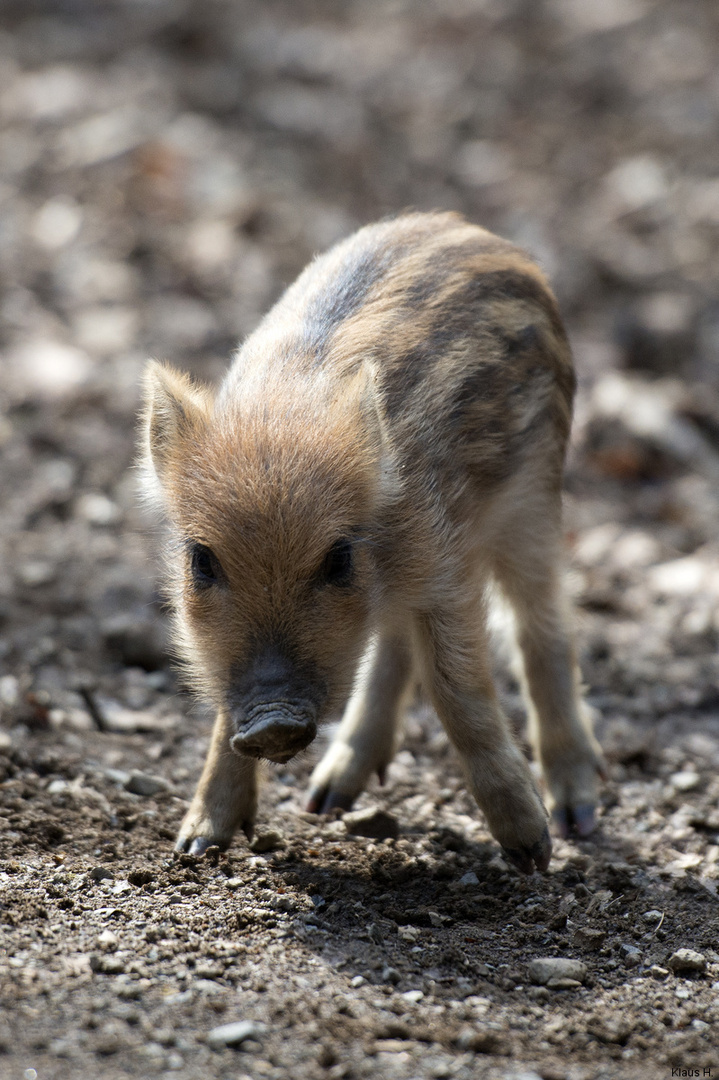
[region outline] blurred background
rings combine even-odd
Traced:
[[[605,742],[621,768],[647,760],[663,723],[671,735],[669,770],[717,755],[718,707],[719,486],[719,6],[712,0],[212,0],[4,0],[0,14],[1,537],[0,592],[0,700],[4,749],[52,731],[70,752],[92,731],[165,732],[153,752],[160,758],[187,729],[174,701],[150,539],[137,507],[132,466],[139,376],[147,356],[165,358],[207,380],[219,378],[233,349],[311,256],[367,221],[411,207],[454,209],[528,248],[552,279],[574,344],[580,383],[574,443],[567,480],[567,523],[584,670]]]

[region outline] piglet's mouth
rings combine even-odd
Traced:
[[[283,764],[309,745],[317,734],[317,724],[315,716],[307,710],[291,708],[285,705],[267,704],[254,709],[248,717],[244,717],[239,730],[230,740],[231,750],[242,756],[268,760]]]

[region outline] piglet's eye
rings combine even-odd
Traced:
[[[344,538],[336,541],[328,551],[322,567],[322,577],[325,584],[343,587],[351,584],[353,573],[353,549],[351,540]]]
[[[222,571],[219,562],[211,550],[203,544],[193,543],[190,549],[190,565],[193,582],[197,588],[205,588],[218,583]]]

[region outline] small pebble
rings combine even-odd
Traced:
[[[124,785],[126,791],[141,796],[150,797],[159,793],[169,791],[171,787],[170,783],[162,777],[152,775],[133,770]]]
[[[116,935],[110,930],[105,930],[97,936],[96,942],[99,947],[107,951],[114,951],[118,945],[118,940]]]
[[[125,962],[118,957],[93,954],[90,958],[90,967],[93,972],[111,975],[117,975],[125,973]]]
[[[626,967],[634,967],[639,966],[642,962],[642,953],[637,947],[627,944],[622,944],[619,951]]]
[[[381,977],[383,982],[388,982],[394,985],[399,984],[401,977],[400,972],[396,969],[390,966],[387,966],[383,969]]]
[[[21,583],[29,587],[34,588],[52,583],[56,577],[56,569],[49,563],[38,560],[33,560],[21,564],[18,568],[17,573]]]
[[[693,771],[684,770],[671,775],[669,779],[672,786],[678,791],[683,792],[687,792],[696,788],[699,784],[701,779],[700,775]]]
[[[605,941],[607,936],[605,931],[597,929],[585,927],[579,927],[575,932],[572,939],[575,946],[595,951],[601,948]]]
[[[207,1043],[214,1049],[219,1049],[223,1047],[239,1047],[246,1041],[251,1039],[258,1040],[264,1031],[264,1026],[251,1021],[239,1021],[219,1026],[210,1031],[207,1037]]]
[[[707,962],[703,954],[687,948],[681,948],[672,954],[667,961],[667,965],[674,973],[685,971],[702,972],[706,972]]]
[[[282,832],[278,830],[268,830],[259,834],[255,837],[250,845],[251,850],[258,855],[267,852],[275,850],[284,843],[284,836]]]
[[[111,870],[104,866],[94,866],[89,872],[90,878],[96,882],[107,879],[112,879],[114,875]]]
[[[649,974],[654,978],[661,981],[667,978],[671,972],[666,968],[655,964],[650,967]]]
[[[366,979],[360,975],[355,975],[351,980],[350,984],[352,988],[356,989],[366,984]]]
[[[642,918],[646,923],[658,922],[662,919],[663,913],[656,909],[652,909],[642,914]]]
[[[346,827],[348,833],[375,839],[387,839],[396,838],[399,834],[399,823],[395,817],[377,808],[369,808],[362,810],[354,811],[344,814],[342,819]]]
[[[501,1044],[501,1033],[493,1027],[485,1026],[475,1028],[464,1028],[456,1039],[458,1048],[464,1051],[469,1050],[479,1053],[491,1054],[499,1051]]]
[[[463,887],[468,888],[478,884],[479,880],[477,876],[473,871],[469,871],[460,878],[458,884]]]
[[[428,916],[433,927],[439,928],[447,923],[451,922],[451,918],[449,916],[445,916],[433,911],[428,911]]]
[[[579,984],[583,983],[587,975],[587,967],[581,961],[569,958],[553,957],[549,958],[537,958],[531,961],[528,969],[530,978],[533,983],[559,989],[559,986],[551,987],[551,983],[560,980],[570,980]]]

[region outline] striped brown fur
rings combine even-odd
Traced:
[[[521,250],[452,214],[414,214],[365,228],[310,264],[245,343],[215,395],[161,364],[151,364],[147,372],[144,457],[147,488],[165,510],[173,534],[167,579],[177,618],[179,649],[199,690],[214,702],[218,716],[208,761],[178,841],[179,848],[200,851],[212,843],[228,844],[237,826],[251,830],[256,804],[255,758],[285,760],[312,739],[318,723],[345,707],[338,735],[313,774],[310,808],[348,807],[375,771],[383,774],[395,748],[398,723],[410,687],[420,677],[463,761],[469,783],[494,835],[521,868],[546,867],[550,850],[544,806],[498,705],[489,670],[485,625],[488,590],[497,583],[514,609],[532,732],[560,829],[590,830],[601,760],[582,712],[560,581],[561,479],[575,384],[571,355],[554,297],[538,267]]]

